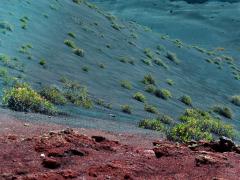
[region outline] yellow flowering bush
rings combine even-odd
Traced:
[[[19,84],[12,88],[13,89],[5,90],[4,93],[3,100],[3,104],[6,105],[11,109],[16,111],[33,112],[41,113],[46,114],[54,114],[57,112],[56,109],[53,104],[48,101],[42,97],[27,84],[23,83],[24,84]]]

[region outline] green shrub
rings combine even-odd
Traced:
[[[98,65],[101,69],[105,69],[106,67],[103,63],[99,63]]]
[[[145,91],[149,93],[154,93],[156,91],[156,87],[154,85],[150,84],[145,87]]]
[[[240,106],[240,96],[238,95],[233,96],[231,97],[231,101],[234,105],[239,106]]]
[[[46,65],[46,60],[42,58],[41,60],[40,58],[39,64],[42,66]]]
[[[155,94],[156,96],[161,98],[165,100],[167,100],[171,98],[172,98],[171,92],[169,90],[165,89],[157,89],[155,92]]]
[[[89,68],[87,66],[83,66],[82,69],[84,72],[89,72]]]
[[[151,59],[147,59],[149,58],[145,59],[142,59],[142,62],[147,65],[150,66],[152,66],[152,62]]]
[[[128,105],[123,105],[121,106],[122,112],[129,114],[133,113],[132,112],[132,107]]]
[[[79,48],[75,48],[73,51],[73,53],[77,55],[77,56],[84,57],[84,53],[85,54],[83,49]]]
[[[161,122],[168,125],[172,125],[173,124],[173,120],[172,117],[171,117],[167,115],[163,115],[157,118],[157,119]]]
[[[6,90],[4,92],[3,100],[3,104],[8,106],[11,109],[17,111],[31,112],[47,114],[54,114],[57,112],[56,109],[53,104],[48,101],[42,97],[27,84],[25,83],[23,84],[18,84],[14,87],[12,89]]]
[[[84,0],[72,0],[73,2],[77,4],[81,4]]]
[[[158,59],[154,59],[153,61],[156,65],[164,67],[166,69],[168,69],[168,67],[161,59],[157,58]]]
[[[68,35],[73,38],[76,38],[76,34],[72,32],[69,32]]]
[[[66,45],[71,48],[76,49],[76,47],[77,47],[73,41],[69,40],[65,40],[64,43]]]
[[[96,99],[95,102],[96,104],[103,107],[108,109],[112,109],[112,107],[111,103],[107,103],[102,99]]]
[[[154,55],[152,51],[150,50],[152,49],[147,48],[145,50],[144,48],[144,53],[148,58],[153,59],[154,57]]]
[[[155,85],[155,81],[152,75],[150,74],[146,75],[145,74],[143,81],[142,81],[144,84],[149,85],[150,84]]]
[[[154,106],[153,105],[145,104],[144,106],[144,110],[151,113],[156,114],[158,113],[158,109]]]
[[[178,141],[185,142],[192,140],[204,140],[209,141],[213,140],[213,135],[225,136],[230,138],[234,138],[235,134],[235,132],[234,128],[230,125],[226,124],[222,122],[218,119],[213,118],[209,113],[198,109],[187,109],[184,114],[184,115],[179,118],[182,123],[174,125],[170,130],[168,133],[168,138],[172,140]]]
[[[233,117],[233,113],[231,109],[230,108],[218,105],[216,106],[214,106],[213,109],[214,112],[219,114],[220,115],[230,119],[234,118]]]
[[[157,50],[161,51],[165,51],[167,49],[162,45],[158,45],[157,48]]]
[[[166,82],[168,85],[173,86],[174,85],[174,81],[171,79],[167,79]]]
[[[87,87],[83,86],[82,86],[77,82],[71,81],[65,78],[64,77],[61,81],[64,85],[64,94],[65,98],[71,102],[72,103],[78,106],[81,106],[85,108],[92,108],[93,104],[88,92]]]
[[[131,82],[128,81],[128,80],[125,80],[121,81],[121,87],[125,88],[126,89],[130,89],[128,90],[132,89],[132,85]]]
[[[153,130],[159,131],[163,131],[165,129],[164,126],[159,120],[155,119],[143,119],[145,120],[141,120],[139,123],[139,127],[141,128]]]
[[[190,106],[192,105],[192,100],[190,96],[186,95],[182,96],[180,100],[182,100],[180,101],[187,105]]]
[[[13,27],[9,22],[5,21],[0,21],[0,29],[8,31],[13,31]]]
[[[145,97],[142,93],[138,92],[134,94],[133,97],[134,99],[141,102],[145,102],[146,98]]]
[[[63,93],[56,87],[52,86],[47,86],[43,88],[42,88],[39,93],[40,95],[52,103],[58,105],[63,105],[67,103],[67,102],[66,98],[65,98]]]
[[[177,54],[175,54],[171,52],[167,52],[166,57],[171,61],[177,64],[181,63],[180,62],[176,55]]]

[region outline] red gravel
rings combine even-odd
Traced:
[[[218,143],[207,144],[203,142],[190,146],[163,141],[159,141],[155,142],[150,138],[143,139],[139,136],[133,135],[123,135],[83,129],[50,131],[50,129],[63,129],[63,126],[38,124],[25,124],[20,121],[12,120],[8,119],[8,121],[1,120],[0,141],[0,179],[48,180],[75,179],[165,179],[205,179],[237,179],[240,172],[240,154],[233,152],[217,152]],[[234,150],[239,152],[238,149]]]

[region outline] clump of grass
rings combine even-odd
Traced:
[[[26,16],[22,17],[20,20],[22,29],[27,29],[29,18]]]
[[[77,47],[73,41],[71,40],[64,40],[64,44],[69,47],[74,49],[78,48]]]
[[[126,80],[124,80],[120,82],[121,86],[122,87],[126,89],[130,89],[128,90],[132,89],[132,85],[130,81]]]
[[[167,58],[168,59],[173,62],[177,64],[181,63],[180,62],[176,54],[171,52],[167,52],[166,56]]]
[[[148,59],[142,59],[142,62],[147,65],[150,66],[152,66],[152,62],[151,59],[147,58]]]
[[[155,92],[155,94],[156,96],[161,98],[165,100],[167,100],[171,98],[172,98],[171,92],[169,90],[165,89],[157,89]]]
[[[95,102],[96,104],[103,107],[108,109],[112,109],[112,107],[111,103],[107,103],[102,99],[96,99]]]
[[[234,105],[239,106],[240,106],[240,95],[236,95],[231,97],[231,101]]]
[[[6,90],[4,92],[3,100],[3,104],[10,108],[11,109],[17,111],[27,112],[31,112],[47,114],[55,114],[57,111],[53,104],[48,101],[42,97],[27,84],[25,83],[23,84],[19,84],[15,85],[12,89]]]
[[[158,45],[157,48],[157,50],[161,51],[165,51],[167,49],[162,45]]]
[[[156,65],[161,66],[166,69],[168,69],[168,67],[161,59],[157,58],[153,60],[153,61]]]
[[[174,81],[171,79],[166,79],[166,83],[171,86],[175,85],[174,84]]]
[[[92,108],[93,104],[91,99],[89,95],[87,87],[83,86],[82,86],[77,82],[71,81],[66,78],[61,78],[61,80],[59,80],[63,83],[64,87],[64,95],[67,100],[72,103],[78,106],[81,106],[85,108]]]
[[[158,113],[158,109],[154,106],[153,105],[145,104],[144,106],[144,110],[151,113],[156,114]]]
[[[192,100],[190,96],[186,95],[182,96],[180,100],[182,100],[180,101],[187,105],[190,106],[192,105]]]
[[[73,2],[77,4],[81,4],[84,0],[72,0]]]
[[[156,86],[151,84],[150,84],[145,87],[145,91],[149,93],[154,93],[156,90]]]
[[[39,63],[41,66],[45,66],[46,64],[46,60],[42,58],[43,59],[40,59]]]
[[[195,109],[187,109],[183,116],[180,117],[180,120],[182,123],[174,125],[170,130],[167,135],[170,140],[178,141],[183,142],[187,142],[193,140],[199,141],[200,140],[204,140],[209,141],[213,140],[213,135],[225,136],[230,138],[234,138],[235,136],[235,132],[234,128],[230,125],[223,123],[221,120],[213,118],[210,114],[201,110]]]
[[[67,103],[67,102],[66,98],[65,98],[63,93],[56,87],[52,86],[47,86],[43,88],[39,91],[39,93],[40,95],[52,103],[58,105],[63,105]]]
[[[89,72],[89,67],[85,66],[83,66],[82,69],[84,72]]]
[[[5,21],[0,21],[0,29],[8,31],[12,31],[11,32],[13,31],[13,27],[9,22]]]
[[[76,38],[76,34],[72,32],[69,32],[68,35],[69,36],[73,38]]]
[[[143,81],[142,82],[147,85],[151,84],[154,85],[156,84],[155,81],[154,77],[150,74],[146,74],[148,75],[145,75]]]
[[[117,58],[120,62],[124,63],[128,63],[134,65],[135,63],[134,64],[134,59],[131,57],[123,56],[121,56]]]
[[[227,118],[232,119],[233,118],[233,114],[232,110],[228,107],[226,107],[219,105],[217,105],[213,107],[213,111],[216,113],[218,113],[218,114]]]
[[[148,58],[153,59],[154,57],[154,55],[152,51],[150,50],[152,49],[147,48],[145,50],[144,48],[144,53]]]
[[[128,105],[123,105],[121,106],[122,112],[129,114],[133,113],[132,112],[132,107]]]
[[[77,55],[77,56],[84,57],[84,50],[80,48],[75,48],[73,51],[73,53]]]
[[[173,118],[167,115],[161,115],[163,116],[159,116],[157,119],[164,124],[168,125],[172,125],[173,123]]]
[[[101,63],[98,64],[99,68],[104,69],[106,68],[105,64]]]
[[[141,102],[145,102],[146,100],[146,98],[142,93],[138,92],[134,94],[133,97],[134,99]]]
[[[139,127],[141,128],[153,130],[160,131],[164,131],[165,129],[164,125],[158,120],[156,119],[143,119],[145,120],[141,120],[139,123]]]

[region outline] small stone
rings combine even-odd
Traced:
[[[54,169],[56,169],[60,167],[61,165],[62,164],[58,161],[54,159],[50,158],[46,158],[42,160],[44,161],[42,163],[45,168]]]
[[[25,124],[23,125],[27,127],[31,125],[29,123],[25,123]]]
[[[10,140],[16,140],[17,138],[17,136],[15,135],[8,135],[7,139],[8,138]]]
[[[41,159],[42,158],[45,158],[45,154],[41,153],[43,154],[40,154]]]

